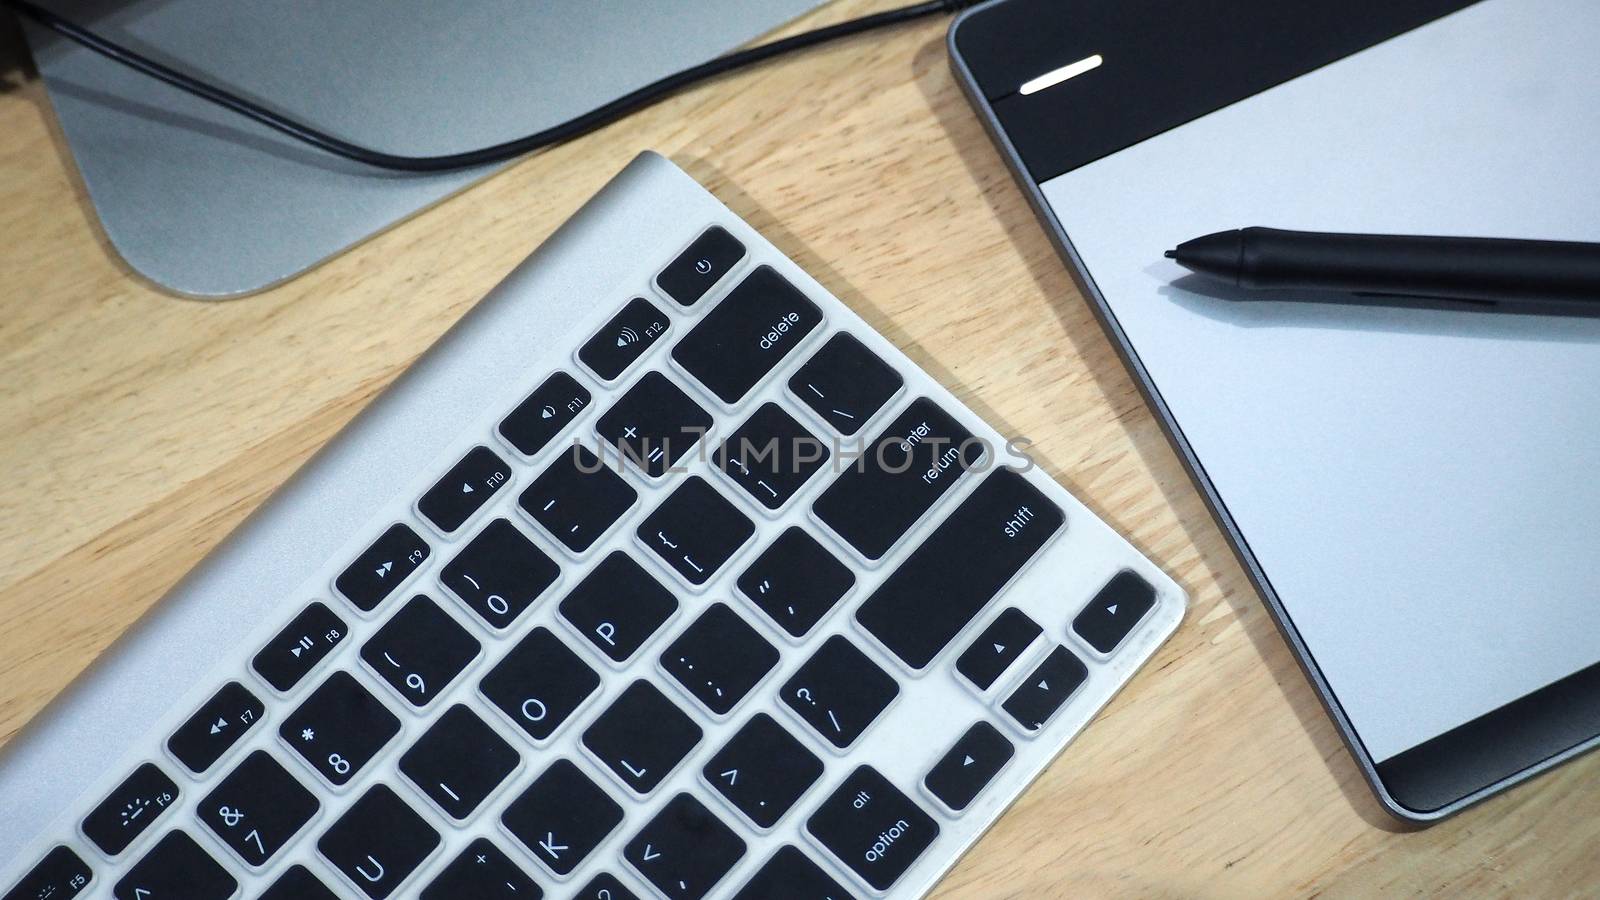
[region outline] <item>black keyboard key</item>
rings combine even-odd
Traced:
[[[751,521],[700,476],[689,476],[680,483],[669,497],[639,525],[636,532],[640,540],[692,585],[702,585],[732,557],[753,535],[755,530]]]
[[[853,895],[842,887],[816,863],[793,845],[786,845],[777,851],[745,885],[734,895],[733,900],[851,900]]]
[[[823,774],[824,766],[816,756],[769,715],[759,712],[747,723],[703,766],[702,775],[713,787],[756,826],[765,829],[773,827]]]
[[[375,900],[388,897],[419,868],[441,843],[439,834],[386,785],[379,783],[367,790],[317,842],[319,852],[361,891]]]
[[[671,900],[698,900],[718,884],[744,855],[746,844],[737,834],[688,793],[680,793],[671,799],[624,848],[624,857],[638,872]]]
[[[93,872],[75,852],[63,845],[58,845],[51,850],[10,890],[4,895],[3,900],[69,900],[80,895],[93,879]]]
[[[302,865],[297,864],[289,867],[257,900],[340,900],[325,884]]]
[[[691,375],[725,403],[736,404],[820,323],[823,315],[814,303],[769,266],[761,266],[748,275],[673,348],[672,357]]]
[[[990,623],[956,660],[956,669],[980,690],[987,690],[994,682],[1042,633],[1041,627],[1019,609],[1012,607],[1006,609]]]
[[[583,745],[627,786],[641,795],[649,793],[691,752],[701,739],[702,730],[669,699],[649,682],[637,680],[624,689],[612,704],[583,732]]]
[[[559,605],[559,613],[597,649],[615,662],[624,664],[663,625],[674,615],[678,606],[677,599],[639,564],[623,551],[614,551],[596,565]]]
[[[200,802],[196,815],[207,827],[249,865],[259,867],[266,863],[310,822],[320,808],[317,798],[265,751],[257,750],[251,753]]]
[[[335,586],[342,595],[361,611],[372,611],[418,568],[430,555],[430,547],[405,523],[397,523],[390,528],[335,580]]]
[[[845,637],[835,634],[826,640],[785,684],[782,690],[782,700],[820,735],[835,747],[848,748],[900,694],[897,681],[868,658]]]
[[[586,550],[632,508],[637,498],[635,490],[607,463],[586,447],[580,445],[556,456],[550,465],[519,497],[521,508],[571,551],[580,553]]]
[[[507,464],[489,448],[480,445],[472,449],[419,499],[418,508],[422,515],[443,532],[450,533],[457,530],[491,499],[496,492],[509,482],[511,473]]]
[[[877,891],[887,891],[932,843],[940,831],[936,821],[869,765],[855,769],[823,803],[807,822],[807,830],[842,863],[849,867]]]
[[[956,743],[933,767],[923,781],[929,791],[953,811],[962,812],[1004,767],[1014,754],[1014,746],[995,727],[986,722],[980,721],[971,726]]]
[[[661,666],[710,711],[717,715],[727,715],[779,662],[779,652],[725,603],[715,603],[709,607],[674,640],[661,656]]]
[[[856,338],[848,334],[839,333],[830,338],[788,381],[789,390],[830,425],[846,436],[853,435],[901,390],[903,378]]]
[[[617,449],[618,453],[652,478],[661,477],[698,443],[714,422],[712,417],[680,388],[660,373],[652,371],[645,374],[596,421],[596,432]]]
[[[1064,647],[1058,645],[1050,653],[1003,703],[1001,707],[1027,731],[1038,731],[1087,679],[1087,670],[1082,661]]]
[[[670,327],[668,316],[644,298],[634,298],[615,316],[579,349],[578,358],[604,382],[613,382],[652,347]]]
[[[819,496],[812,506],[816,515],[867,560],[880,560],[962,477],[968,468],[980,461],[985,449],[966,429],[927,398],[919,398],[903,411],[876,439],[864,447],[860,459],[842,473]]]
[[[153,763],[143,763],[85,817],[81,825],[85,836],[109,856],[119,855],[176,801],[180,793],[178,785]]]
[[[342,642],[348,633],[346,624],[323,603],[315,601],[303,610],[252,659],[252,667],[269,685],[280,692],[289,692]]]
[[[449,816],[459,822],[468,818],[520,764],[520,757],[517,751],[465,705],[457,703],[440,714],[423,735],[400,758],[398,768],[418,789],[432,800]]]
[[[1133,629],[1155,605],[1155,590],[1150,584],[1132,571],[1124,570],[1113,577],[1072,622],[1073,630],[1100,653],[1109,654],[1117,648]]]
[[[494,519],[441,571],[441,581],[489,626],[498,629],[505,629],[559,579],[561,567],[506,519]]]
[[[775,403],[768,402],[759,408],[725,440],[714,455],[714,463],[756,501],[769,510],[778,510],[824,466],[830,455],[828,448]]]
[[[691,245],[656,276],[656,284],[665,294],[682,306],[688,307],[699,301],[711,288],[731,271],[745,255],[745,246],[720,226],[712,226],[700,235]]]
[[[117,882],[113,892],[117,900],[164,900],[169,897],[185,900],[229,900],[239,888],[235,879],[184,831],[172,831],[165,836]]]
[[[547,628],[534,629],[485,676],[479,686],[479,692],[536,741],[548,739],[600,686],[599,676]]]
[[[1017,472],[1002,468],[991,473],[856,610],[856,620],[911,668],[922,670],[985,608],[1065,523],[1061,510]]]
[[[238,682],[229,682],[215,694],[169,737],[167,744],[169,750],[183,765],[196,774],[204,773],[243,737],[259,720],[265,711],[264,704]]]
[[[802,638],[812,630],[855,585],[855,574],[801,527],[789,527],[738,577],[738,589],[777,625],[793,637]]]
[[[538,900],[544,895],[537,884],[488,839],[480,837],[472,841],[421,893],[421,900]]]
[[[480,643],[431,599],[418,594],[410,600],[361,647],[360,657],[413,707],[424,708],[447,687],[479,654]]]
[[[549,377],[499,424],[498,429],[502,437],[525,456],[533,457],[571,423],[591,402],[591,393],[568,374],[558,371]]]
[[[537,859],[558,876],[569,874],[604,841],[623,819],[623,809],[571,761],[562,759],[552,764],[526,791],[510,804],[501,816],[502,825]]]
[[[400,731],[400,720],[346,671],[336,671],[303,702],[279,727],[281,738],[334,786],[346,784]]]
[[[638,896],[624,885],[613,875],[605,871],[594,877],[574,896],[574,900],[639,900]]]

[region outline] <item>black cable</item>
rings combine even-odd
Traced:
[[[495,163],[568,140],[607,125],[693,84],[791,52],[857,34],[971,6],[978,0],[932,0],[839,23],[726,55],[664,77],[579,116],[533,134],[476,150],[433,156],[408,156],[391,154],[354,144],[271,110],[234,93],[182,73],[112,41],[25,0],[0,0],[36,23],[92,51],[328,153],[378,168],[411,172],[441,172]]]

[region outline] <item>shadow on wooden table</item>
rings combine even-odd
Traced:
[[[1077,354],[1086,360],[1106,397],[1126,395],[1133,387],[1129,373],[1078,291],[1049,237],[954,79],[943,40],[926,45],[915,57],[912,76],[973,179],[980,185],[996,219],[1015,246],[1043,294],[1057,299],[1053,305]],[[1369,790],[1355,762],[1269,616],[1260,614],[1260,602],[1237,560],[1231,559],[1217,526],[1198,497],[1173,448],[1163,439],[1158,446],[1148,442],[1133,441],[1151,471],[1179,475],[1157,479],[1168,501],[1179,513],[1178,519],[1188,538],[1200,549],[1204,565],[1224,589],[1222,594],[1246,625],[1245,632],[1315,746],[1353,810],[1373,827],[1394,833],[1416,830],[1388,815]],[[1115,524],[1118,517],[1098,508],[1094,511]],[[1075,328],[1085,320],[1097,322],[1094,329]]]

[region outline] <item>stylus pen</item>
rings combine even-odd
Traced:
[[[1247,289],[1294,289],[1406,297],[1502,302],[1574,304],[1600,311],[1600,244],[1533,240],[1302,232],[1260,227],[1249,227],[1201,236],[1182,243],[1164,254],[1189,270]]]

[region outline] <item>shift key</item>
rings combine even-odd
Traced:
[[[1064,513],[1021,475],[1003,467],[990,474],[869,597],[856,612],[857,621],[881,643],[914,670],[925,668],[1009,583],[1064,524]]]
[[[875,440],[861,449],[861,455],[817,499],[812,508],[817,517],[869,561],[881,559],[983,455],[983,446],[963,426],[928,398],[920,398],[911,403]]]

